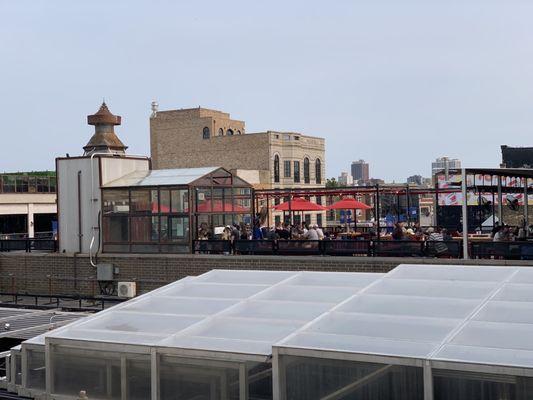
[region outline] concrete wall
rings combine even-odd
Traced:
[[[97,258],[100,263],[111,263],[119,268],[119,272],[115,277],[115,281],[137,281],[138,292],[145,292],[190,275],[198,275],[213,269],[249,269],[369,272],[387,272],[402,263],[421,264],[455,264],[504,266],[509,265],[533,266],[533,261],[477,260],[466,260],[399,258],[335,257],[228,256],[208,255],[107,255]],[[95,279],[96,271],[90,265],[87,255],[77,256],[57,253],[51,254],[0,253],[0,291],[39,294],[76,294],[95,295],[99,294],[98,285]]]

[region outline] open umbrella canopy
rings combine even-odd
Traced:
[[[365,210],[373,208],[369,206],[361,202],[360,202],[353,198],[345,198],[338,201],[327,207],[327,209],[334,210],[354,210],[358,209]]]
[[[322,211],[327,209],[322,206],[302,198],[297,197],[287,202],[282,203],[273,207],[277,211]]]

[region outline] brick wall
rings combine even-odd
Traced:
[[[385,258],[349,257],[312,257],[243,256],[188,255],[105,255],[97,260],[103,263],[111,263],[120,269],[115,281],[137,281],[138,292],[145,292],[189,275],[198,275],[213,269],[247,269],[373,272],[387,272],[402,263],[490,265],[514,265],[533,266],[533,261],[477,260],[468,260]],[[92,295],[99,294],[98,284],[95,279],[96,271],[90,264],[87,256],[75,256],[66,254],[5,253],[0,255],[0,291],[36,294],[77,294]]]

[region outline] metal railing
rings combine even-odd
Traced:
[[[2,307],[16,307],[40,309],[54,309],[59,308],[71,311],[73,310],[80,311],[89,311],[102,310],[109,306],[128,300],[124,298],[114,297],[102,297],[75,295],[26,294],[7,292],[0,292],[0,298],[2,298]]]
[[[320,241],[306,240],[240,240],[233,242],[225,240],[203,240],[194,242],[195,253],[202,254],[282,255],[280,256],[301,255],[344,256],[391,257],[429,257],[462,258],[462,241],[383,241],[361,240],[324,240]]]
[[[504,242],[493,242],[479,241],[479,242],[470,242],[470,253],[472,258],[483,259],[495,259],[518,260],[533,260],[533,242],[524,241]]]
[[[53,239],[25,238],[20,239],[12,239],[0,240],[0,252],[18,251],[22,251],[29,252],[36,251],[57,252],[58,248],[57,240]]]

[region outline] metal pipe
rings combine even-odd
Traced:
[[[77,178],[78,202],[78,253],[82,253],[82,218],[81,197],[81,175],[82,173],[80,169],[78,172]]]
[[[500,226],[503,225],[503,206],[502,185],[502,180],[501,176],[498,176],[497,185],[498,205],[498,218]]]
[[[467,194],[467,183],[466,181],[467,177],[466,173],[466,169],[462,169],[462,181],[461,183],[463,200],[462,203],[462,214],[463,222],[462,220],[463,238],[463,259],[469,259],[468,248],[469,250],[468,243],[468,216],[467,199],[468,201]]]
[[[529,225],[529,212],[528,207],[529,203],[528,194],[528,178],[524,178],[524,197],[523,201],[524,207],[524,213],[523,211],[524,217],[524,230],[525,228],[526,230]]]

